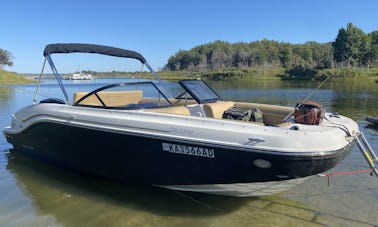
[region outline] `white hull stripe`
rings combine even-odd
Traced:
[[[265,196],[279,193],[287,190],[303,182],[310,177],[306,177],[304,178],[300,178],[288,180],[280,181],[261,182],[253,183],[246,183],[224,184],[217,184],[195,185],[155,185],[157,186],[170,189],[172,190],[187,191],[204,193],[220,195],[233,196],[239,197],[258,196]]]

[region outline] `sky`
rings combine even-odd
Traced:
[[[294,43],[304,43],[308,41],[314,41],[322,43],[334,41],[340,28],[345,27],[350,22],[367,33],[378,30],[378,0],[370,0],[349,1],[343,0],[266,0],[262,1],[244,0],[191,0],[187,1],[171,0],[100,0],[72,0],[54,1],[36,0],[30,1],[13,0],[9,1],[1,0],[0,5],[2,21],[0,32],[0,47],[12,53],[14,66],[5,69],[22,73],[40,73],[44,58],[42,54],[45,46],[51,43],[85,43],[107,45],[136,51],[142,54],[156,71],[161,69],[167,62],[170,57],[180,50],[188,50],[198,45],[209,43],[218,40],[230,42],[250,42],[264,39]],[[57,54],[52,56],[58,71],[65,73],[83,70],[110,71],[108,70],[131,71],[138,70],[139,64],[131,64],[129,60],[76,54],[62,56]]]

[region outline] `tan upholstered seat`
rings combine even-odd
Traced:
[[[217,101],[219,102],[212,103],[208,103],[203,105],[203,108],[205,112],[207,117],[215,118],[217,119],[221,119],[224,112],[224,111],[228,109],[234,105],[234,102],[228,101]]]
[[[146,109],[143,111],[148,112],[164,113],[168,114],[185,115],[190,116],[190,111],[184,106],[175,106],[171,107],[158,108],[150,109]]]
[[[96,93],[99,95],[99,96],[108,107],[112,107],[125,106],[131,104],[138,104],[141,100],[143,95],[143,91],[141,90],[134,90],[130,91],[105,91]],[[97,106],[103,106],[99,100],[95,95],[91,95],[91,96],[87,98],[78,104],[86,105]],[[74,104],[76,102],[88,93],[89,92],[75,92],[73,100]]]
[[[283,122],[283,119],[295,109],[292,107],[279,106],[266,104],[252,103],[240,102],[236,102],[235,105],[238,109],[243,109],[245,110],[257,108],[261,110],[264,114],[263,115],[263,120],[265,124],[270,125],[277,125]]]

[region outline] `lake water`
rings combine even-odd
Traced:
[[[190,193],[183,193],[152,187],[115,183],[76,175],[19,155],[11,150],[12,146],[1,135],[0,140],[0,226],[378,226],[378,179],[366,173],[330,177],[328,186],[326,177],[314,176],[302,184],[282,194],[264,197],[239,198]],[[323,104],[328,111],[338,112],[356,120],[373,148],[378,151],[378,131],[363,120],[365,116],[378,114],[378,84],[370,80],[328,81],[319,90],[315,91],[311,98]],[[317,85],[315,82],[304,82],[300,83],[273,81],[238,80],[209,82],[225,100],[233,100],[259,102],[292,106],[312,92]],[[19,85],[7,87],[0,87],[0,129],[10,124],[10,117],[13,112],[32,102],[35,85]],[[329,172],[351,171],[369,168],[357,148],[339,165]],[[100,79],[92,81],[85,81],[78,83],[66,82],[69,91],[87,90],[110,81]],[[40,92],[43,97],[60,95],[58,88],[48,81],[42,85]]]

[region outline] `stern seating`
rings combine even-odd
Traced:
[[[263,115],[263,122],[267,125],[278,125],[282,123],[283,123],[283,119],[289,114],[293,112],[294,108],[292,107],[281,106],[265,104],[251,103],[241,102],[237,102],[236,101],[235,106],[240,109],[246,109],[244,110],[250,109],[257,108],[261,110],[264,114]]]
[[[211,103],[207,103],[203,105],[204,113],[205,111],[206,116],[211,118],[222,119],[222,114],[223,116],[224,111],[228,109],[234,105],[234,102],[230,101],[217,101],[219,102]]]

